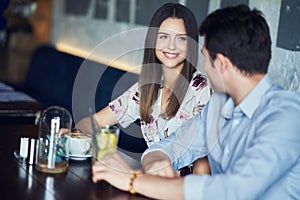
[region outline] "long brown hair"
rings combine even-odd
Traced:
[[[165,117],[170,118],[175,116],[181,104],[193,75],[196,70],[198,59],[198,33],[197,22],[194,15],[191,10],[181,4],[168,3],[158,9],[154,14],[151,20],[146,37],[145,43],[143,63],[139,81],[140,92],[139,92],[141,120],[149,123],[151,119],[152,107],[158,97],[158,91],[160,87],[162,74],[162,65],[156,56],[155,51],[156,41],[158,30],[162,22],[169,17],[183,19],[188,37],[187,46],[188,44],[188,53],[187,57],[184,61],[184,66],[177,80],[169,100],[166,110]]]

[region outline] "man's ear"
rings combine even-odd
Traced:
[[[232,64],[230,60],[227,57],[220,53],[217,53],[216,55],[215,64],[219,71],[219,72],[223,74],[224,73],[226,73]]]

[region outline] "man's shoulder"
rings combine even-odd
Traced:
[[[299,106],[300,104],[300,94],[299,92],[286,90],[283,89],[279,86],[274,85],[266,94],[264,98],[264,101],[268,102],[268,103],[273,105],[274,104],[279,106],[282,105],[294,105],[294,104]]]
[[[259,108],[256,113],[261,117],[274,120],[277,119],[282,122],[287,123],[291,123],[300,120],[300,93],[298,92],[283,90],[284,89],[271,88],[264,96],[259,107]]]

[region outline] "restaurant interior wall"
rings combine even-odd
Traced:
[[[139,73],[142,56],[142,51],[145,35],[150,18],[154,11],[162,4],[170,1],[158,0],[154,1],[140,0],[53,0],[52,11],[53,9],[51,36],[51,42],[63,51],[65,51],[88,58],[133,72]],[[186,5],[192,9],[197,17],[198,23],[209,13],[218,8],[239,3],[243,3],[248,4],[251,8],[255,7],[263,11],[270,27],[272,42],[272,59],[270,65],[270,73],[273,80],[287,89],[291,90],[300,91],[300,0],[235,0],[183,0],[173,1],[171,2],[177,2]]]

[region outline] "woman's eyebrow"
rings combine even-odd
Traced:
[[[168,34],[170,33],[162,32],[158,32],[158,34]]]
[[[185,33],[181,34],[176,34],[176,36],[187,36],[187,34]]]

